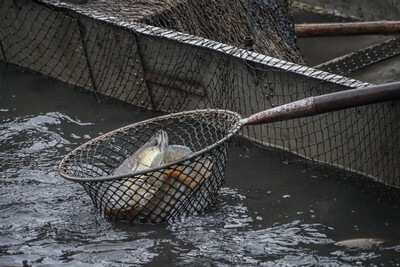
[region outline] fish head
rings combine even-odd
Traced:
[[[159,130],[149,138],[149,140],[136,151],[133,155],[128,158],[115,170],[113,174],[116,175],[125,174],[125,173],[141,171],[148,168],[154,167],[160,165],[164,163],[164,155],[168,148],[168,135],[164,130]]]
[[[146,144],[142,146],[142,148],[138,150],[137,155],[137,159],[134,160],[137,162],[132,170],[135,171],[141,170],[146,168],[153,167],[160,165],[164,163],[164,155],[168,148],[168,136],[166,132],[162,130],[159,130],[152,136]]]
[[[167,150],[168,146],[168,142],[169,142],[168,138],[168,134],[163,130],[159,130],[151,137],[150,142],[152,145],[162,153],[163,153]]]

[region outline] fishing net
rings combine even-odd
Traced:
[[[366,1],[360,0],[352,1],[350,6],[348,2],[344,1],[326,0],[322,1],[318,0],[299,0],[301,1],[294,0],[293,2],[296,7],[300,7],[308,9],[313,9],[313,13],[327,14],[327,13],[335,16],[339,16],[354,19],[358,19],[367,21],[388,20],[398,20],[398,15],[400,11],[400,7],[397,0],[371,1]]]
[[[373,65],[377,63],[396,56],[400,55],[400,37],[395,37],[385,41],[356,51],[338,58],[329,61],[316,66],[314,67],[316,68],[333,73],[344,75],[349,75],[354,72],[363,68]]]
[[[192,214],[203,211],[215,203],[218,190],[224,182],[224,172],[227,159],[228,141],[239,128],[237,124],[240,118],[238,114],[229,111],[207,110],[200,110],[163,116],[124,127],[103,135],[84,144],[73,151],[62,160],[59,166],[59,172],[63,177],[81,183],[102,215],[116,220],[147,223],[155,223],[171,221],[187,214]],[[170,145],[178,144],[189,148],[194,153],[183,159],[133,173],[115,176],[114,171],[130,156],[149,140],[152,135],[159,130],[164,130],[168,135]]]
[[[210,108],[229,109],[247,117],[254,113],[307,97],[359,87],[366,87],[366,83],[301,65],[295,42],[288,1],[247,1],[243,0],[225,1],[141,1],[71,0],[67,1],[49,0],[2,0],[0,4],[0,60],[20,65],[93,92],[101,99],[106,96],[143,108],[168,112]],[[289,162],[292,154],[298,155],[309,163],[321,163],[357,173],[396,187],[400,186],[400,168],[398,163],[400,158],[400,105],[398,101],[393,101],[305,118],[243,128],[240,135],[261,145],[289,152],[284,154]],[[74,162],[77,177],[111,176],[111,171],[126,153],[112,151],[119,148],[111,148],[115,141],[95,143]],[[90,182],[83,182],[92,198],[95,194],[105,195],[108,189]],[[95,204],[103,212],[109,207],[108,216],[118,217],[120,213],[114,213],[115,208],[107,206],[106,200],[95,200]],[[108,185],[117,191],[125,185],[112,184],[109,180]],[[131,141],[125,145],[136,149],[135,138],[129,137]],[[83,166],[97,160],[96,168]],[[166,171],[161,169],[150,176],[155,177]],[[96,156],[108,152],[109,159]],[[150,200],[145,200],[142,209],[146,208]],[[162,195],[154,201],[161,201]],[[213,166],[211,172],[217,172]]]
[[[292,7],[296,10],[305,12],[312,17],[316,16],[315,22],[325,19],[329,21],[335,21],[342,22],[349,21],[378,20],[386,20],[390,19],[397,20],[397,13],[398,5],[392,0],[381,2],[366,2],[354,3],[349,11],[349,5],[345,4],[344,6],[336,1],[326,2],[324,7],[308,4],[304,2],[314,2],[311,0],[303,0],[302,2],[296,1],[292,2]],[[361,69],[375,65],[380,62],[385,61],[391,58],[400,56],[400,37],[387,37],[386,40],[381,41],[369,46],[357,49],[357,50],[314,66],[314,68],[328,72],[346,76],[354,77],[354,73]],[[313,41],[319,42],[318,38]],[[340,11],[345,13],[340,13]]]

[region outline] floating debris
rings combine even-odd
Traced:
[[[358,248],[362,249],[364,248],[368,248],[379,245],[387,241],[384,240],[379,238],[355,238],[353,239],[348,239],[336,242],[335,245],[348,247],[349,248]]]

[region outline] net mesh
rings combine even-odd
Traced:
[[[333,60],[326,62],[314,67],[316,68],[333,73],[344,75],[348,75],[358,70],[377,63],[396,56],[400,56],[400,37],[396,37],[385,41],[365,48],[343,56]]]
[[[98,95],[108,96],[143,108],[173,112],[211,107],[233,110],[245,117],[262,110],[310,96],[364,86],[368,84],[319,70],[302,66],[295,43],[287,1],[247,1],[241,0],[227,1],[139,1],[71,0],[67,1],[49,0],[2,0],[0,4],[0,60],[23,66],[94,92]],[[265,146],[279,148],[315,162],[320,162],[367,176],[392,186],[400,186],[400,141],[400,105],[397,100],[317,116],[243,128],[243,136]]]
[[[169,222],[179,217],[204,211],[215,202],[218,190],[224,182],[224,174],[227,157],[229,134],[238,128],[239,115],[231,112],[206,110],[169,115],[142,122],[121,128],[99,137],[79,147],[64,158],[59,167],[60,173],[81,183],[102,215],[116,220],[147,223]],[[111,177],[104,181],[104,177],[115,175],[114,171],[130,156],[149,140],[154,133],[162,129],[168,134],[170,145],[183,145],[195,153],[190,157],[163,167],[147,169],[144,173],[130,175],[119,179]]]

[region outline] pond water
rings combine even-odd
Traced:
[[[20,265],[24,259],[34,266],[88,266],[187,265],[193,266],[268,265],[336,265],[340,266],[369,265],[400,266],[400,214],[398,198],[382,197],[390,195],[386,189],[367,180],[308,168],[297,160],[285,161],[275,152],[269,151],[243,141],[231,145],[226,172],[226,182],[220,192],[217,205],[200,216],[189,216],[170,224],[148,225],[132,225],[107,221],[97,215],[88,196],[80,185],[61,178],[56,171],[57,163],[72,149],[98,135],[127,124],[160,115],[154,112],[142,110],[114,101],[99,102],[94,96],[54,80],[0,63],[0,166],[1,170],[0,189],[0,265]],[[335,245],[338,240],[366,237],[385,239],[385,243],[371,247],[351,248]]]

